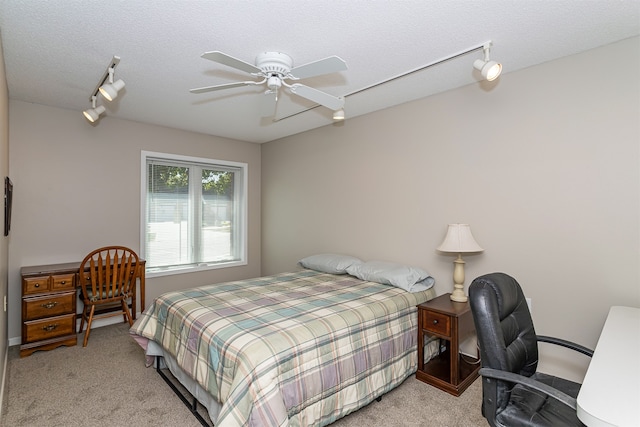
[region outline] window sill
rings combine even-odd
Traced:
[[[147,268],[144,275],[148,278],[158,277],[181,274],[191,273],[233,267],[243,266],[249,264],[244,260],[236,261],[223,263],[209,264],[205,264],[185,266],[165,268]]]

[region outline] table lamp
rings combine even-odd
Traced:
[[[471,232],[469,224],[449,224],[445,239],[437,249],[438,251],[446,253],[456,253],[457,257],[454,261],[454,271],[453,275],[454,285],[454,290],[450,297],[451,300],[457,302],[466,302],[468,298],[464,293],[464,282],[465,278],[464,267],[465,263],[462,258],[462,253],[475,253],[484,251],[475,240]]]

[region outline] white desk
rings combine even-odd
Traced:
[[[577,398],[577,417],[589,427],[611,426],[626,427],[640,427],[640,308],[613,306],[610,310]]]

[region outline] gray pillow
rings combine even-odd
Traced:
[[[415,292],[421,290],[425,290],[433,286],[435,280],[424,270],[416,267],[412,267],[399,264],[381,261],[370,261],[364,263],[354,264],[347,268],[347,273],[363,280],[396,286],[410,292]]]
[[[348,266],[349,267],[363,262],[358,258],[346,255],[326,253],[328,254],[320,254],[309,256],[299,260],[299,264],[305,268],[332,274],[346,274]]]

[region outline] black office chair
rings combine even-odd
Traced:
[[[536,335],[528,306],[521,288],[515,279],[503,273],[492,273],[475,279],[469,287],[469,301],[476,328],[476,333],[482,361],[482,367],[479,372],[482,377],[483,394],[482,413],[491,426],[583,426],[576,414],[576,398],[581,385],[568,380],[537,372],[538,358],[538,341],[550,343],[569,348],[591,357],[594,352],[582,346],[562,339]]]

